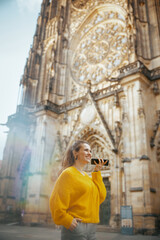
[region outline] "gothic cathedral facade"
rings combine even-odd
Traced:
[[[23,76],[20,84],[22,92],[20,103],[15,114],[9,116],[7,124],[9,131],[4,151],[3,162],[0,177],[0,219],[2,220],[7,212],[13,212],[20,208],[24,210],[24,222],[29,223],[51,223],[51,218],[49,208],[49,198],[60,167],[63,155],[68,146],[72,144],[75,139],[83,139],[89,142],[92,149],[93,157],[108,158],[110,162],[109,166],[104,167],[102,174],[108,193],[107,197],[101,208],[100,216],[101,224],[108,225],[113,228],[120,227],[120,220],[121,206],[132,206],[133,216],[133,223],[135,231],[155,231],[160,221],[160,4],[158,0],[42,0],[41,11],[37,21],[36,31],[26,64]],[[93,167],[88,164],[86,170],[89,175]]]

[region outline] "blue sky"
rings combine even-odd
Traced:
[[[19,87],[20,80],[23,74],[24,68],[29,52],[31,45],[33,41],[33,37],[35,32],[37,20],[40,10],[42,0],[0,0],[0,123],[6,123],[8,116],[15,113],[18,99],[18,95]],[[0,125],[0,160],[2,159],[3,151],[5,145],[8,128]]]

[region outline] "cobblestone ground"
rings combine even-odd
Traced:
[[[47,240],[60,240],[60,230],[48,228],[33,227],[21,226],[20,226],[0,225],[0,240]],[[160,240],[160,235],[156,236],[136,235],[128,236],[130,235],[123,235],[120,233],[119,233],[98,232],[97,233],[97,240],[144,240]]]

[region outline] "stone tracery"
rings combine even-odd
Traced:
[[[97,84],[103,81],[112,77],[117,77],[118,73],[117,69],[127,64],[128,64],[128,42],[127,27],[125,21],[126,16],[126,12],[116,6],[112,4],[108,4],[104,10],[105,11],[96,10],[92,17],[91,16],[85,25],[85,22],[83,27],[82,25],[79,38],[82,39],[77,44],[77,41],[73,47],[77,46],[72,59],[72,76],[78,83],[82,84],[86,84],[88,80],[91,80],[92,84]]]
[[[119,8],[119,6],[126,10],[127,10],[127,0],[97,0],[93,1],[91,0],[85,1],[85,4],[80,6],[78,5],[80,4],[76,3],[81,1],[74,0],[74,4],[72,0],[71,18],[72,19],[70,27],[70,33],[72,37],[73,35],[81,24],[85,19],[86,18],[86,14],[88,14],[93,11],[93,9],[97,8],[97,6],[109,4],[116,4]],[[77,20],[78,18],[78,22]]]

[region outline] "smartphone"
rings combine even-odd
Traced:
[[[95,165],[94,161],[95,162],[98,164],[99,163],[99,159],[97,158],[92,158],[91,160],[91,164],[94,164]],[[109,160],[107,159],[103,159],[104,162],[106,162],[104,166],[108,166],[109,164]]]

